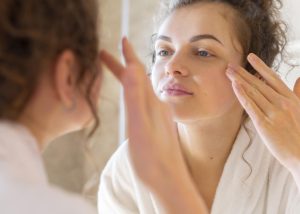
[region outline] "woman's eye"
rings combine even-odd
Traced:
[[[162,50],[158,51],[157,55],[162,56],[168,56],[169,55],[169,51],[165,50]]]
[[[197,50],[197,55],[200,56],[204,57],[208,57],[213,56],[207,51],[203,50],[199,50],[198,52]]]

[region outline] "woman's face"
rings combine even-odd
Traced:
[[[155,44],[155,53],[156,59],[153,66],[151,80],[155,92],[160,99],[170,105],[173,111],[176,121],[180,122],[192,122],[200,119],[209,119],[219,117],[237,108],[241,108],[232,90],[231,83],[225,74],[228,63],[238,64],[242,64],[242,50],[241,46],[237,40],[230,20],[225,13],[233,11],[227,5],[212,3],[199,3],[191,6],[184,7],[176,10],[164,21],[159,30]]]

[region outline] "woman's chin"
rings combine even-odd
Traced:
[[[206,121],[215,119],[224,116],[225,112],[215,111],[216,112],[210,111],[199,111],[201,110],[196,111],[192,109],[184,110],[184,112],[181,108],[181,110],[175,109],[173,107],[172,111],[173,119],[175,122],[182,123],[192,123],[202,121]]]

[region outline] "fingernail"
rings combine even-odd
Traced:
[[[238,87],[242,84],[237,80],[234,80],[233,83],[235,85]]]
[[[249,61],[255,62],[257,59],[255,54],[251,53],[250,53],[247,58],[248,58]]]
[[[230,63],[228,64],[228,68],[230,68],[235,69],[236,67],[236,66]]]
[[[127,43],[128,41],[127,37],[125,36],[123,36],[122,41],[123,39],[123,43]]]
[[[229,67],[226,69],[226,73],[230,75],[233,75],[235,72],[233,68]]]

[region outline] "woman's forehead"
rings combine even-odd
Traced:
[[[233,22],[231,17],[234,9],[227,5],[219,3],[199,3],[180,8],[173,11],[165,20],[160,27],[158,33],[159,37],[161,35],[169,37],[174,40],[178,39],[181,40],[189,40],[193,37],[197,35],[211,35],[215,37],[223,43],[230,46],[235,46],[236,44],[237,36],[234,30]]]
[[[223,5],[217,4],[193,4],[195,5],[188,6],[181,8],[177,9],[170,14],[162,24],[159,29],[159,33],[175,33],[180,34],[195,33],[199,33],[199,31],[208,31],[205,33],[211,33],[220,34],[220,36],[224,35],[232,29],[230,25],[231,23],[225,17],[222,11]]]

